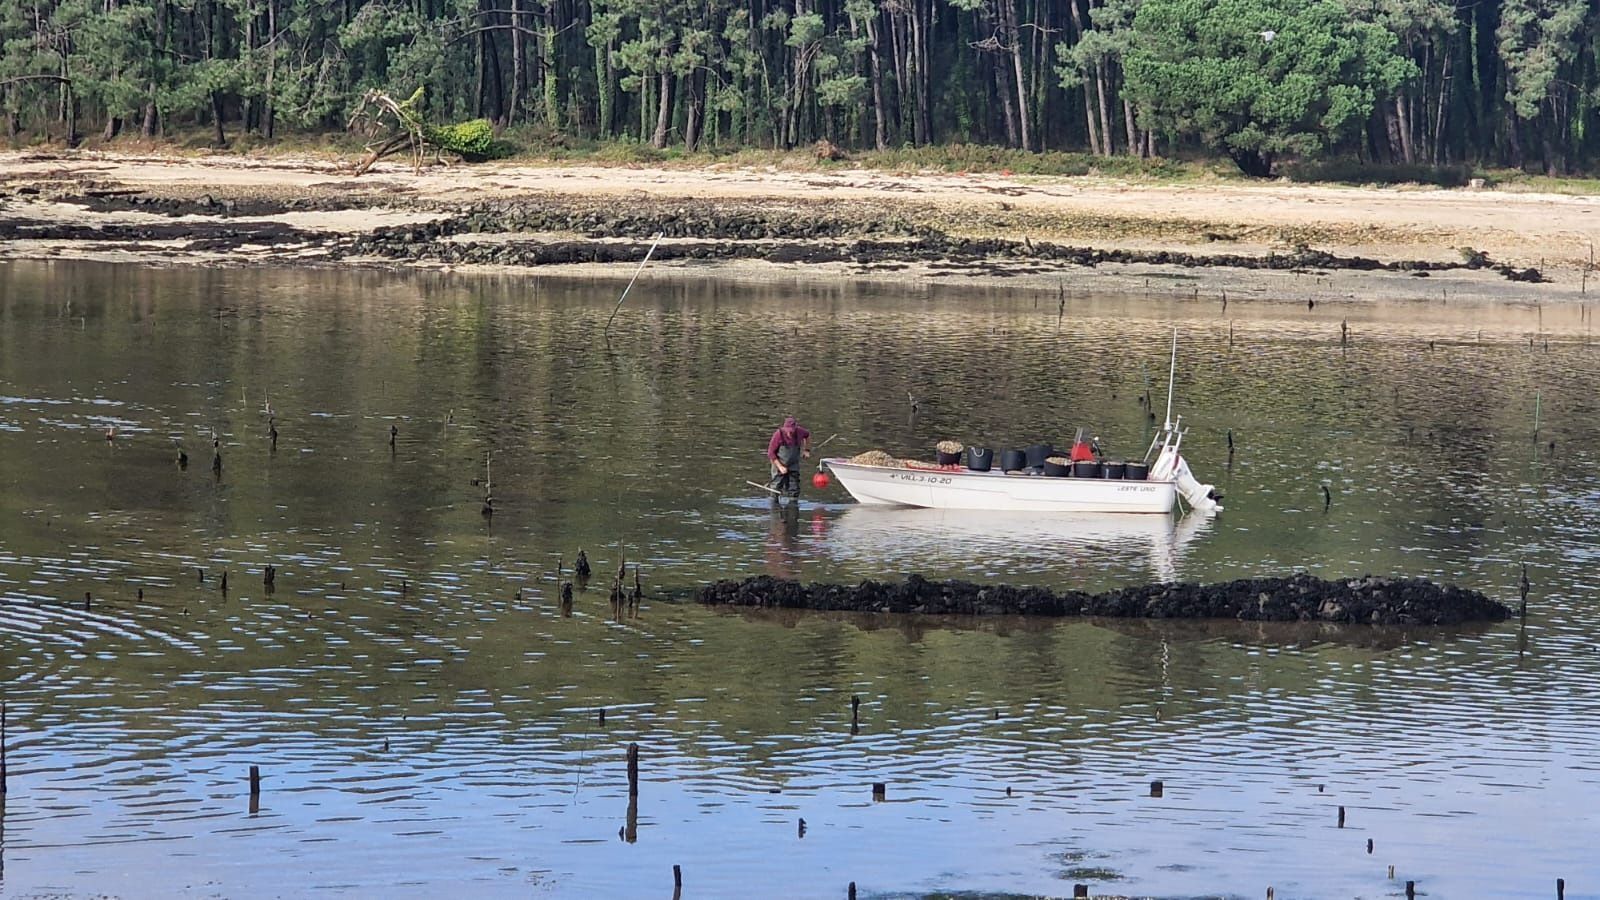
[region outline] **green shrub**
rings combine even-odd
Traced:
[[[453,125],[429,127],[426,135],[429,141],[444,151],[457,154],[469,160],[490,158],[495,139],[492,123],[486,119],[475,119]]]

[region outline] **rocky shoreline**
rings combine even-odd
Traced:
[[[716,582],[697,591],[695,599],[705,605],[854,612],[974,616],[995,616],[1226,619],[1253,621],[1432,626],[1501,621],[1512,615],[1510,608],[1478,592],[1450,585],[1436,585],[1426,579],[1374,577],[1326,580],[1302,573],[1282,578],[1243,579],[1216,584],[1172,583],[1131,587],[1094,594],[1079,591],[948,581],[936,582],[914,575],[896,584],[868,580],[855,585],[808,584],[764,576]]]
[[[652,258],[660,263],[746,260],[793,265],[836,263],[879,269],[916,265],[942,267],[998,278],[1110,266],[1146,266],[1305,273],[1376,272],[1423,278],[1442,272],[1496,272],[1511,282],[1540,283],[1547,280],[1538,269],[1497,263],[1481,252],[1464,254],[1459,261],[1413,259],[1383,260],[1298,246],[1258,254],[1083,246],[1058,241],[953,235],[914,215],[828,203],[640,199],[624,206],[569,197],[523,198],[465,203],[369,194],[313,195],[300,198],[229,197],[216,192],[181,198],[105,187],[79,191],[22,186],[0,196],[0,241],[77,245],[89,251],[128,250],[172,258],[195,252],[281,251],[301,263],[355,260],[530,268],[554,265],[633,263],[641,259],[657,234],[664,238]],[[406,213],[417,222],[352,229],[313,228],[284,221],[304,213],[357,212],[381,209]],[[79,206],[91,221],[62,221],[42,215],[43,203]]]
[[[812,172],[714,166],[703,169],[499,164],[436,168],[420,173],[385,164],[359,179],[329,159],[30,151],[0,155],[0,260],[80,260],[236,267],[253,265],[350,266],[627,278],[659,234],[650,278],[884,283],[899,286],[967,285],[1065,294],[1284,301],[1311,304],[1377,300],[1512,303],[1587,299],[1588,246],[1571,236],[1598,200],[1490,193],[1214,184],[1129,184],[1099,177],[1031,178],[975,173],[834,171]]]

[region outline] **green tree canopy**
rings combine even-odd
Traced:
[[[1133,20],[1133,38],[1123,57],[1129,91],[1139,106],[1145,124],[1181,136],[1195,136],[1229,155],[1247,175],[1270,175],[1274,161],[1285,153],[1311,157],[1359,129],[1370,115],[1377,97],[1394,89],[1416,71],[1412,63],[1397,53],[1395,34],[1375,25],[1353,20],[1347,7],[1333,0],[1144,0]]]

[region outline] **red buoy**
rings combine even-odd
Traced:
[[[830,485],[831,480],[827,474],[820,471],[814,474],[812,481],[814,487],[818,489],[825,489]]]

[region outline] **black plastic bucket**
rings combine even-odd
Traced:
[[[1123,478],[1126,480],[1133,480],[1142,481],[1147,479],[1148,471],[1148,464],[1142,461],[1126,461]]]
[[[1025,455],[1027,468],[1042,468],[1047,458],[1056,454],[1050,444],[1037,444],[1027,447]]]
[[[994,450],[985,448],[967,448],[967,468],[972,471],[981,472],[991,471],[994,459]]]
[[[1124,461],[1120,460],[1108,460],[1103,463],[1103,477],[1107,479],[1125,479],[1126,465]]]
[[[1004,450],[1001,455],[1001,467],[1003,472],[1010,472],[1020,470],[1026,467],[1026,455],[1023,451],[1017,450]]]
[[[1044,475],[1052,477],[1068,477],[1071,473],[1071,469],[1070,464],[1066,464],[1058,463],[1047,460],[1044,464]]]
[[[936,450],[936,458],[939,465],[956,465],[960,463],[962,452],[949,452]]]
[[[1074,477],[1083,478],[1101,478],[1101,465],[1098,461],[1090,460],[1081,460],[1073,462],[1073,473]]]

